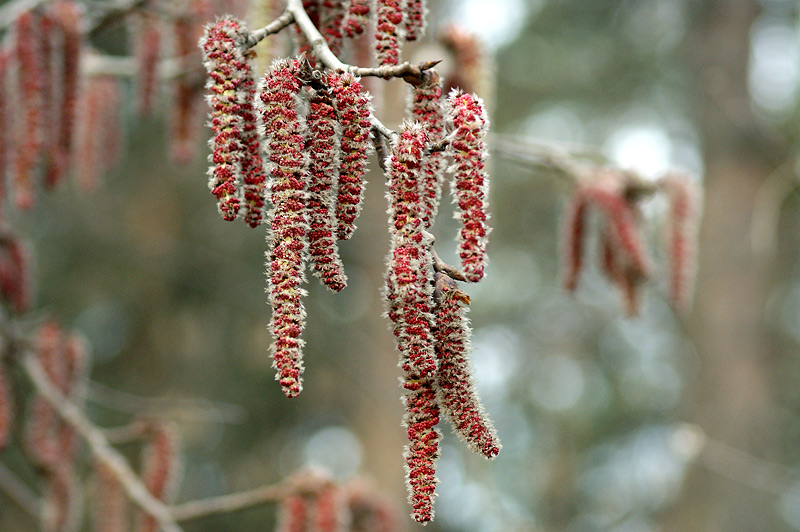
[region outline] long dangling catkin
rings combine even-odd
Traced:
[[[138,113],[146,116],[152,113],[157,94],[158,84],[158,69],[163,33],[162,23],[153,11],[159,8],[157,0],[146,0],[141,7],[131,19],[132,25],[130,32],[134,40],[132,47],[137,69],[135,77]]]
[[[12,163],[14,154],[13,135],[15,118],[11,98],[14,93],[11,83],[12,56],[9,49],[0,49],[0,219],[4,218],[5,206],[5,201],[8,195],[6,179],[9,174],[8,170]]]
[[[13,179],[16,205],[22,209],[32,208],[34,200],[34,174],[43,144],[44,128],[44,117],[43,113],[45,88],[44,84],[41,43],[39,39],[40,18],[34,11],[26,11],[19,15],[14,24],[13,33],[19,100],[20,124],[16,131],[16,162]]]
[[[404,374],[402,384],[406,391],[403,400],[405,406],[404,425],[410,442],[404,453],[409,500],[413,510],[412,517],[419,522],[429,522],[433,517],[433,498],[438,480],[435,476],[435,463],[439,456],[439,442],[442,434],[436,429],[439,419],[439,409],[436,399],[435,385],[436,361],[433,346],[432,323],[432,259],[430,252],[431,238],[423,230],[425,224],[418,213],[423,202],[420,183],[427,139],[423,127],[418,123],[404,122],[401,127],[400,135],[394,143],[388,163],[391,246],[387,279],[387,298],[389,302],[389,317],[394,321],[394,332],[401,357],[400,364]]]
[[[361,211],[365,184],[364,175],[368,155],[371,149],[369,116],[371,111],[370,95],[363,92],[359,79],[348,73],[338,73],[329,74],[328,81],[341,126],[341,136],[339,156],[339,166],[335,213],[337,224],[337,237],[341,240],[350,239],[355,229],[354,223]]]
[[[82,109],[79,118],[76,146],[75,171],[78,183],[85,191],[93,191],[97,186],[101,176],[115,165],[121,156],[122,147],[119,99],[119,81],[114,77],[103,75],[90,78],[83,95]]]
[[[151,434],[143,451],[141,476],[143,484],[154,497],[168,504],[174,497],[181,471],[181,459],[177,431],[170,425],[160,423],[154,425],[151,429]],[[159,526],[155,518],[147,513],[139,511],[135,532],[158,532]]]
[[[346,285],[346,278],[336,243],[334,211],[335,200],[333,188],[333,178],[338,167],[337,116],[331,98],[327,91],[312,89],[306,121],[307,127],[306,150],[310,158],[308,174],[308,211],[309,223],[308,242],[310,259],[313,263],[313,273],[322,283],[335,292],[342,290]]]
[[[80,24],[82,19],[80,5],[71,0],[57,0],[51,6],[51,13],[61,35],[61,55],[59,78],[57,82],[61,87],[61,102],[58,108],[57,129],[57,140],[54,153],[46,170],[45,183],[51,187],[57,185],[67,173],[72,155],[72,151],[78,101],[80,62],[83,39]]]
[[[435,350],[438,361],[437,380],[437,397],[441,410],[451,423],[455,432],[467,445],[470,449],[491,459],[499,453],[501,446],[493,424],[484,409],[476,390],[473,367],[469,358],[471,349],[469,340],[471,333],[466,313],[468,309],[469,297],[458,288],[454,280],[443,274],[438,274],[436,285],[437,305],[435,309]]]
[[[433,70],[424,71],[421,83],[411,86],[409,106],[411,116],[425,126],[429,144],[434,144],[443,140],[444,132],[444,111],[442,97],[442,83],[438,74]],[[432,227],[440,203],[442,183],[446,161],[444,151],[434,151],[426,157],[423,169],[423,180],[422,184],[424,205],[423,218],[426,228]]]
[[[320,8],[320,31],[324,38],[329,48],[335,55],[339,56],[341,52],[343,39],[342,26],[344,19],[348,12],[348,2],[341,0],[322,0]]]
[[[267,270],[269,301],[273,309],[271,321],[273,365],[278,372],[276,377],[287,397],[296,397],[302,390],[301,374],[303,370],[302,353],[304,342],[300,337],[305,324],[305,310],[301,298],[307,293],[301,286],[305,280],[304,269],[308,233],[306,176],[307,158],[302,151],[305,125],[295,108],[300,85],[297,76],[300,66],[297,60],[276,60],[260,86],[260,109],[270,155],[272,180],[271,185],[271,201],[273,206],[270,218],[270,232],[267,238]]]
[[[193,76],[189,75],[190,67],[200,61],[200,51],[196,45],[202,34],[203,28],[190,10],[197,12],[205,2],[195,0],[186,8],[188,12],[182,13],[176,17],[172,23],[174,50],[173,54],[183,74],[177,76],[172,85],[171,123],[170,128],[171,132],[170,139],[171,146],[170,153],[173,160],[178,163],[186,163],[192,160],[197,148],[196,136],[198,132],[199,94],[195,87]]]
[[[47,472],[45,479],[45,487],[43,499],[42,526],[42,532],[75,532],[79,529],[82,512],[82,495],[81,488],[78,483],[78,476],[72,463],[58,463],[53,469]]]
[[[405,38],[408,41],[415,41],[422,38],[425,32],[425,24],[427,16],[426,0],[407,0],[405,8],[406,15],[405,22],[406,33]]]
[[[10,309],[17,314],[25,313],[30,309],[32,297],[32,287],[30,267],[30,251],[27,245],[17,237],[12,236],[0,244],[0,295],[7,303]]]
[[[574,292],[583,266],[587,211],[587,201],[579,186],[569,200],[562,222],[562,242],[561,249],[562,253],[563,285],[567,291]]]
[[[458,237],[459,244],[458,251],[464,276],[468,282],[477,282],[483,277],[486,264],[486,248],[489,230],[487,208],[489,178],[485,166],[488,155],[485,139],[489,124],[481,99],[476,96],[453,89],[449,95],[446,104],[446,109],[453,126],[453,139],[449,146],[454,163],[452,170],[454,174],[453,191],[454,201],[457,205],[456,218],[460,220],[462,225]]]
[[[658,181],[659,188],[666,194],[668,202],[668,212],[664,227],[664,253],[668,263],[668,291],[671,302],[677,309],[685,309],[688,305],[691,297],[696,258],[696,244],[700,203],[700,191],[698,186],[688,175],[679,173],[669,173]]]
[[[209,160],[212,164],[209,170],[209,187],[218,201],[218,209],[224,220],[231,221],[237,217],[241,204],[241,169],[244,147],[242,136],[244,121],[239,111],[241,103],[245,99],[241,86],[247,74],[248,68],[244,57],[238,46],[242,37],[240,22],[230,18],[223,18],[207,26],[204,36],[199,43],[204,54],[205,64],[209,77],[206,87],[209,92],[207,99],[211,108],[210,123],[214,136],[211,142],[212,150]]]
[[[376,0],[376,11],[375,56],[379,66],[396,65],[400,63],[400,49],[403,39],[400,26],[403,21],[403,11],[398,0]]]
[[[289,494],[281,499],[278,510],[278,520],[276,528],[277,532],[307,532],[310,505],[308,500],[302,494]]]
[[[349,532],[350,518],[349,511],[344,499],[344,493],[338,486],[330,485],[321,488],[316,495],[313,502],[313,507],[311,511],[309,532]]]

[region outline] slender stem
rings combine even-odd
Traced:
[[[255,30],[249,33],[245,42],[241,47],[248,49],[253,47],[266,37],[279,32],[294,22],[294,16],[292,12],[287,9],[283,14],[266,26],[258,30]]]
[[[0,490],[7,494],[20,508],[33,517],[38,519],[40,514],[41,502],[34,492],[27,487],[12,471],[7,468],[4,464],[0,463]]]
[[[182,522],[218,514],[232,512],[266,503],[280,500],[287,489],[282,484],[276,484],[216,497],[192,501],[172,506],[170,512],[174,520]]]
[[[168,507],[149,492],[123,456],[109,444],[102,431],[93,425],[85,416],[82,410],[72,401],[61,393],[49,380],[42,366],[34,356],[27,354],[21,360],[22,366],[38,393],[49,403],[60,417],[86,442],[93,456],[109,468],[115,475],[131,500],[157,521],[163,532],[181,532],[181,529],[171,515]]]

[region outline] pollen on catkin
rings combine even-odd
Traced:
[[[345,240],[351,237],[355,229],[355,221],[359,215],[362,207],[365,182],[364,177],[368,155],[371,149],[370,136],[370,122],[371,104],[369,94],[363,93],[359,79],[348,73],[336,72],[328,75],[328,82],[341,127],[341,136],[339,152],[339,163],[335,210],[335,215],[337,222],[336,234],[338,239]]]
[[[241,166],[243,158],[244,144],[242,137],[244,126],[244,120],[239,110],[241,103],[246,97],[242,91],[247,69],[246,61],[238,46],[242,37],[240,22],[230,18],[221,18],[216,23],[207,25],[205,34],[199,43],[204,55],[204,64],[210,77],[206,86],[209,92],[207,99],[211,108],[210,123],[214,136],[211,141],[212,153],[208,159],[212,164],[209,170],[209,187],[218,201],[219,212],[226,221],[233,221],[237,216],[241,206]]]
[[[309,221],[308,243],[310,260],[313,264],[313,273],[326,286],[337,293],[346,286],[346,278],[336,243],[334,208],[335,204],[334,177],[338,168],[339,126],[333,102],[327,90],[311,90],[308,113],[306,117],[307,130],[306,143],[306,151],[309,155],[308,182],[308,202],[307,206]]]
[[[302,353],[304,342],[300,337],[305,325],[305,311],[302,300],[306,292],[301,286],[305,279],[304,274],[308,233],[306,175],[308,160],[302,151],[306,126],[296,109],[296,99],[301,86],[297,76],[300,66],[298,60],[276,60],[260,85],[259,108],[266,138],[272,177],[270,195],[273,207],[269,217],[270,231],[267,237],[267,271],[269,302],[272,307],[271,329],[273,337],[271,348],[274,366],[278,372],[276,377],[287,397],[296,397],[302,390],[301,374],[303,370]]]
[[[489,233],[487,208],[489,179],[485,166],[488,153],[486,146],[486,136],[489,124],[482,102],[477,96],[452,90],[446,101],[446,109],[453,128],[453,138],[449,147],[454,163],[451,169],[453,173],[453,197],[457,207],[455,216],[461,223],[458,239],[458,251],[464,276],[467,281],[476,282],[483,277],[486,265],[486,247]]]

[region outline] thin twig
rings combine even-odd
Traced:
[[[280,500],[285,492],[285,487],[280,484],[275,484],[227,495],[192,501],[172,506],[169,511],[175,521],[183,522],[213,515],[232,512],[260,505],[269,502],[274,502]]]
[[[38,360],[30,354],[26,354],[21,361],[23,369],[37,391],[53,408],[56,412],[87,444],[93,456],[111,470],[117,478],[130,499],[146,513],[157,521],[163,532],[181,532],[181,529],[171,515],[168,507],[149,492],[123,456],[110,445],[101,431],[91,421],[86,418],[82,410],[72,401],[61,393],[50,381]]]
[[[255,30],[249,33],[246,40],[242,45],[242,49],[248,49],[253,47],[266,37],[279,32],[294,22],[294,16],[292,12],[287,10],[276,19],[266,26],[257,30]]]
[[[434,263],[433,266],[435,271],[444,273],[453,279],[458,280],[463,282],[467,282],[467,280],[462,272],[455,267],[443,261],[435,250],[431,244],[431,249]]]
[[[29,488],[11,471],[4,464],[0,463],[0,490],[7,494],[20,508],[33,517],[38,519],[40,515],[41,503],[39,499],[33,491]]]

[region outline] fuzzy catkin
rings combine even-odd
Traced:
[[[341,137],[339,155],[339,165],[335,209],[335,215],[337,222],[337,238],[341,240],[350,239],[355,229],[355,221],[359,215],[362,207],[365,182],[364,177],[368,155],[371,149],[370,136],[370,122],[371,104],[369,94],[363,93],[360,80],[349,73],[336,72],[328,76],[328,81],[341,126]]]
[[[440,274],[436,282],[437,304],[435,310],[435,350],[438,362],[437,375],[437,400],[443,413],[451,423],[455,432],[467,445],[470,449],[491,459],[499,453],[501,446],[494,427],[484,409],[477,392],[474,380],[474,371],[470,358],[470,340],[471,332],[467,315],[469,298],[459,290],[454,281],[448,277]]]
[[[297,60],[276,60],[260,86],[260,111],[266,137],[272,176],[270,194],[273,207],[270,216],[270,232],[267,238],[267,270],[269,301],[273,309],[271,321],[273,365],[277,371],[277,377],[286,397],[296,397],[302,390],[301,374],[303,370],[302,353],[304,342],[300,337],[305,325],[305,311],[302,300],[306,292],[303,288],[308,233],[306,175],[308,161],[303,152],[305,124],[295,109],[296,101],[300,86],[297,76],[300,66]]]
[[[467,281],[476,282],[483,277],[486,265],[486,248],[489,231],[487,207],[489,180],[485,165],[488,154],[485,138],[488,130],[489,124],[482,102],[477,96],[454,90],[449,94],[446,104],[447,112],[453,127],[453,139],[450,145],[450,153],[455,161],[452,170],[454,175],[453,194],[457,208],[455,216],[461,223],[458,239],[458,251],[464,276]]]
[[[400,61],[400,49],[403,39],[400,26],[403,21],[403,11],[398,0],[376,0],[376,31],[375,35],[376,43],[374,48],[376,60],[379,66],[397,65]]]
[[[335,202],[333,178],[338,167],[338,156],[339,146],[337,128],[339,127],[333,102],[327,91],[313,91],[309,99],[309,111],[306,117],[307,130],[306,143],[306,150],[310,158],[308,174],[308,210],[309,222],[308,243],[310,259],[313,263],[313,273],[326,286],[337,293],[346,286],[346,278],[336,243],[334,208]]]

